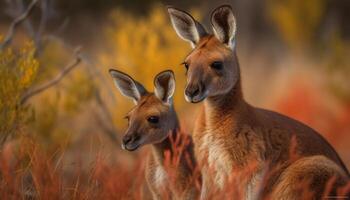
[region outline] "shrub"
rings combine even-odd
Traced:
[[[0,51],[0,121],[0,147],[6,139],[18,129],[26,118],[28,108],[21,105],[21,98],[24,93],[31,85],[36,75],[38,67],[38,63],[34,56],[34,49],[32,45],[28,44],[17,52],[10,48]]]

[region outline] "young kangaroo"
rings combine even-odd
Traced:
[[[265,110],[251,106],[244,99],[242,93],[240,71],[235,47],[236,35],[236,21],[230,6],[225,5],[217,8],[211,13],[211,23],[215,34],[209,34],[202,25],[189,14],[181,10],[169,7],[168,10],[172,24],[179,37],[191,43],[193,49],[185,59],[184,65],[187,70],[187,83],[185,91],[186,100],[193,103],[204,101],[202,108],[195,126],[193,136],[197,161],[206,160],[202,172],[203,181],[201,195],[202,200],[206,198],[209,190],[214,188],[223,189],[232,173],[238,174],[251,163],[257,163],[257,167],[251,176],[246,177],[245,194],[246,199],[266,198],[268,195],[272,199],[300,199],[300,183],[307,180],[310,184],[310,190],[314,192],[313,200],[321,198],[327,182],[329,178],[336,176],[335,186],[344,185],[349,179],[349,172],[336,152],[326,140],[314,130],[302,123],[272,111]],[[291,141],[295,141],[295,149],[298,159],[291,159],[290,152]],[[265,176],[268,169],[275,167],[274,171],[269,177]]]
[[[175,81],[173,71],[164,71],[158,74],[154,79],[155,93],[150,93],[138,82],[134,80],[128,75],[116,70],[111,69],[110,73],[113,78],[116,85],[123,95],[132,98],[136,105],[127,115],[129,126],[123,139],[122,144],[123,149],[130,151],[134,151],[142,145],[151,144],[152,148],[152,152],[147,161],[145,174],[148,187],[152,193],[153,199],[160,199],[166,195],[170,195],[170,199],[195,199],[198,193],[193,178],[196,163],[194,158],[193,145],[190,136],[180,136],[178,119],[174,108],[172,99],[175,89]],[[178,163],[174,166],[167,166],[176,159]],[[166,157],[167,152],[170,157]],[[174,169],[168,170],[173,167]]]

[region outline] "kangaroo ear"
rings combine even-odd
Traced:
[[[162,72],[157,75],[156,76],[154,80],[155,91],[155,95],[164,102],[169,103],[170,103],[170,100],[173,96],[175,89],[175,79],[174,74],[171,70],[167,70]]]
[[[170,16],[171,22],[175,30],[179,37],[186,41],[190,42],[193,48],[195,47],[195,46],[203,36],[207,35],[207,33],[203,26],[198,22],[189,14],[186,12],[172,7],[168,7],[168,12]]]
[[[124,96],[128,97],[133,99],[135,104],[139,101],[141,97],[147,93],[146,89],[139,83],[131,78],[130,76],[124,73],[117,70],[111,69],[110,68],[109,72],[114,80],[114,82],[116,86]]]
[[[227,5],[224,5],[217,8],[212,12],[211,17],[211,22],[214,32],[215,36],[223,43],[227,45],[232,49],[234,49],[235,38],[236,30],[236,22],[231,6]]]

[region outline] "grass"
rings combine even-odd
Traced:
[[[5,146],[0,156],[0,194],[3,199],[143,199],[150,194],[145,193],[146,183],[144,177],[144,166],[146,159],[145,155],[140,156],[133,165],[129,166],[121,162],[112,163],[107,161],[101,152],[97,153],[93,163],[84,169],[78,161],[73,170],[65,170],[62,160],[65,152],[57,153],[50,155],[45,152],[35,140],[31,138],[23,138],[18,146],[10,143]],[[236,171],[230,176],[221,192],[217,189],[213,188],[209,193],[209,199],[242,199],[245,192],[245,184],[247,180],[257,169],[257,163],[253,163],[238,172]],[[188,140],[176,138],[173,142],[173,146],[177,147],[171,157],[169,152],[165,152],[166,160],[164,164],[170,177],[168,180],[172,185],[174,180],[172,175],[178,164],[181,156],[188,156],[182,152],[189,143]],[[190,184],[194,184],[200,189],[200,166],[193,166],[193,178]],[[311,192],[308,188],[308,182],[300,182],[300,188],[303,199],[310,199]],[[330,196],[333,186],[335,182],[335,178],[331,178],[327,183],[323,196]],[[337,189],[337,195],[344,196],[350,192],[350,183]],[[264,174],[267,174],[265,178],[274,174],[273,168]],[[291,159],[296,160],[295,153],[291,150]],[[164,194],[164,199],[169,199],[168,194]],[[260,188],[264,188],[264,180],[260,186]]]

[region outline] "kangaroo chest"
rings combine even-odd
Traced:
[[[224,125],[220,126],[211,127],[207,125],[200,128],[195,129],[194,135],[197,158],[201,161],[205,163],[203,174],[210,183],[209,185],[213,184],[220,189],[224,188],[226,182],[233,177],[240,177],[244,172],[243,171],[248,168],[251,163],[248,161],[258,161],[254,164],[261,164],[257,162],[260,160],[257,155],[261,149],[258,142],[254,141],[252,132],[253,130],[248,127],[244,127],[239,130]],[[255,171],[248,172],[249,176],[241,177],[247,180],[247,189],[251,190],[256,181],[254,177],[257,175]]]
[[[227,149],[226,145],[225,140],[217,138],[210,134],[204,134],[200,141],[198,146],[199,158],[201,160],[205,163],[207,170],[212,176],[213,181],[220,187],[222,187],[224,183],[226,178],[231,174],[233,165],[231,157]]]
[[[153,181],[155,185],[158,189],[161,189],[166,186],[167,181],[168,177],[168,175],[163,166],[157,166],[155,169],[153,177]]]
[[[178,199],[183,194],[184,190],[183,184],[187,182],[187,172],[184,171],[185,167],[182,162],[175,166],[169,165],[167,160],[158,160],[152,153],[148,161],[146,168],[146,177],[148,185],[152,192],[160,197],[166,197],[172,199]],[[172,158],[169,159],[172,160]]]

